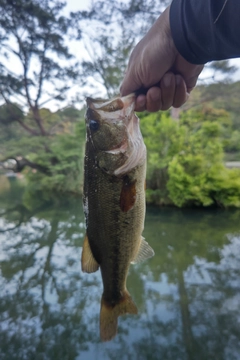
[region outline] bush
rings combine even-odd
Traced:
[[[51,163],[50,173],[47,175],[38,171],[33,171],[28,169],[27,176],[29,183],[35,190],[59,192],[69,192],[78,194],[82,194],[83,178],[83,162],[84,156],[85,134],[85,124],[82,122],[77,125],[76,131],[74,135],[68,134],[62,134],[54,137],[49,145],[49,153],[43,150],[36,154],[32,155],[31,160],[43,166],[48,167]]]
[[[178,207],[189,206],[208,206],[215,205],[227,207],[232,206],[240,207],[240,170],[236,169],[226,169],[223,162],[224,156],[224,141],[226,141],[226,133],[229,133],[229,128],[230,124],[228,115],[226,111],[219,111],[208,109],[202,112],[192,110],[184,113],[179,121],[173,120],[169,115],[164,113],[141,116],[141,128],[148,151],[147,190],[146,197],[148,202],[162,205],[172,203]]]

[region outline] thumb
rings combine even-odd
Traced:
[[[133,71],[127,69],[123,80],[120,86],[120,92],[121,96],[125,96],[140,89],[143,85],[137,78]]]
[[[171,54],[167,53],[163,45],[160,41],[156,42],[156,35],[157,31],[153,28],[149,32],[137,45],[134,49],[130,57],[129,63],[122,83],[120,87],[120,92],[122,96],[127,95],[138,90],[139,91],[148,89],[153,86],[159,86],[159,83],[162,77],[169,69],[173,62]]]
[[[174,62],[177,53],[171,37],[169,25],[169,8],[167,8],[157,20],[144,37],[135,47],[130,57],[128,67],[120,89],[121,95],[126,95],[137,90],[146,89],[159,84],[160,80],[167,71],[169,71]]]

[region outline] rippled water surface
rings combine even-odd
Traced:
[[[148,208],[147,212],[144,235],[146,239],[155,250],[155,256],[142,264],[131,266],[128,281],[128,289],[139,309],[138,316],[126,316],[119,319],[118,336],[110,343],[101,343],[99,336],[99,314],[102,285],[99,272],[89,275],[81,272],[80,261],[84,232],[84,220],[80,198],[51,199],[47,196],[27,192],[15,181],[11,181],[10,185],[0,192],[0,360],[20,360],[111,359],[212,360],[240,360],[240,211],[228,210],[188,210]]]

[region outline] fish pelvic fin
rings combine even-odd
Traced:
[[[155,253],[154,252],[154,251],[150,246],[145,240],[142,236],[140,244],[139,249],[135,256],[131,262],[133,264],[139,263],[144,261],[149,258],[153,257]]]
[[[95,259],[93,255],[90,247],[88,237],[86,233],[84,240],[82,254],[81,260],[82,270],[84,272],[90,273],[95,272],[99,269],[99,265]]]
[[[108,302],[104,300],[103,296],[101,301],[100,320],[100,336],[102,341],[109,341],[116,336],[117,333],[118,317],[127,313],[132,314],[137,314],[138,310],[130,295],[126,289],[123,294],[122,298],[117,304],[113,305],[109,304]]]

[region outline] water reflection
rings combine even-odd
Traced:
[[[128,288],[139,309],[139,316],[126,316],[119,319],[118,337],[110,343],[102,344],[99,339],[99,314],[102,286],[99,272],[91,275],[81,273],[80,260],[84,231],[83,216],[80,199],[50,199],[39,194],[27,194],[25,190],[12,184],[11,191],[0,195],[0,264],[1,268],[0,285],[0,333],[1,359],[84,359],[142,359],[217,360],[239,359],[240,347],[239,341],[240,335],[240,211],[209,211],[164,209],[160,211],[156,209],[148,209],[144,235],[156,252],[156,256],[141,265],[132,266],[128,280]]]

